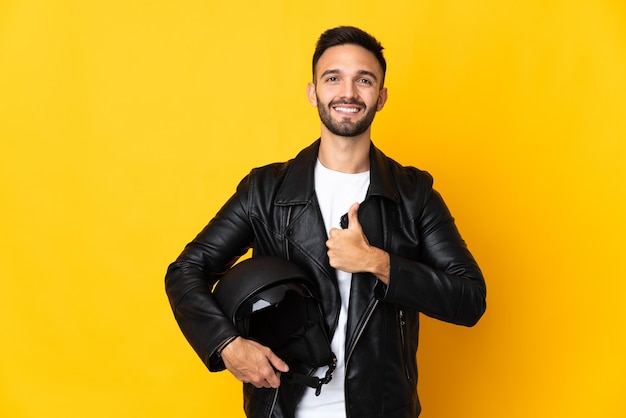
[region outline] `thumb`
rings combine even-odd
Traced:
[[[268,358],[269,361],[275,370],[285,373],[289,371],[289,367],[286,362],[285,362],[279,357],[272,352]]]
[[[348,225],[348,229],[356,229],[360,230],[361,226],[358,219],[358,210],[360,205],[357,201],[357,203],[355,203],[349,208],[348,213],[348,218],[349,222]]]

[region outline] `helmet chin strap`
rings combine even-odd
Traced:
[[[320,378],[315,376],[309,376],[297,373],[292,372],[282,373],[280,378],[287,383],[291,383],[295,384],[304,385],[316,389],[316,396],[320,395],[323,385],[329,383],[332,379],[332,375],[336,367],[337,360],[335,355],[333,353],[331,362],[329,365],[324,377]]]

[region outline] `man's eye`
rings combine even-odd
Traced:
[[[326,81],[330,82],[334,82],[337,81],[337,77],[331,76],[333,77],[328,77]]]
[[[365,79],[361,79],[360,78],[359,83],[365,84],[372,85],[372,81],[368,79],[363,78]]]

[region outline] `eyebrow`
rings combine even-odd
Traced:
[[[378,79],[375,73],[371,71],[367,70],[360,70],[356,73],[359,75],[366,75],[373,78],[378,83]],[[330,75],[340,74],[342,72],[338,69],[330,69],[325,71],[319,76],[322,77]]]

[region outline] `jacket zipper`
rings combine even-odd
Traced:
[[[277,400],[279,388],[277,388],[276,390],[275,388],[273,399],[268,413],[267,418],[271,418],[273,414],[273,413]]]
[[[348,365],[356,345],[360,338],[373,313],[379,302],[378,300],[374,300],[371,306],[366,315],[366,317],[359,328],[356,338],[351,346],[345,361],[345,368],[347,371]]]
[[[398,310],[398,314],[400,330],[401,345],[403,366],[404,366],[407,380],[411,381],[411,377],[407,362],[406,345],[406,318],[403,309],[399,308]]]
[[[289,230],[291,215],[292,210],[292,206],[289,206],[287,216],[285,230],[287,232],[285,238],[285,255],[287,260],[289,260],[290,259],[289,246],[288,229]]]
[[[346,377],[349,363],[354,350],[366,326],[369,322],[373,313],[379,302],[378,300],[374,300],[370,308],[367,312],[365,320],[362,323],[358,330],[358,332],[353,344],[351,346],[347,356],[344,363],[344,392],[346,389],[345,375]],[[349,416],[348,402],[345,403],[346,412],[346,416]]]

